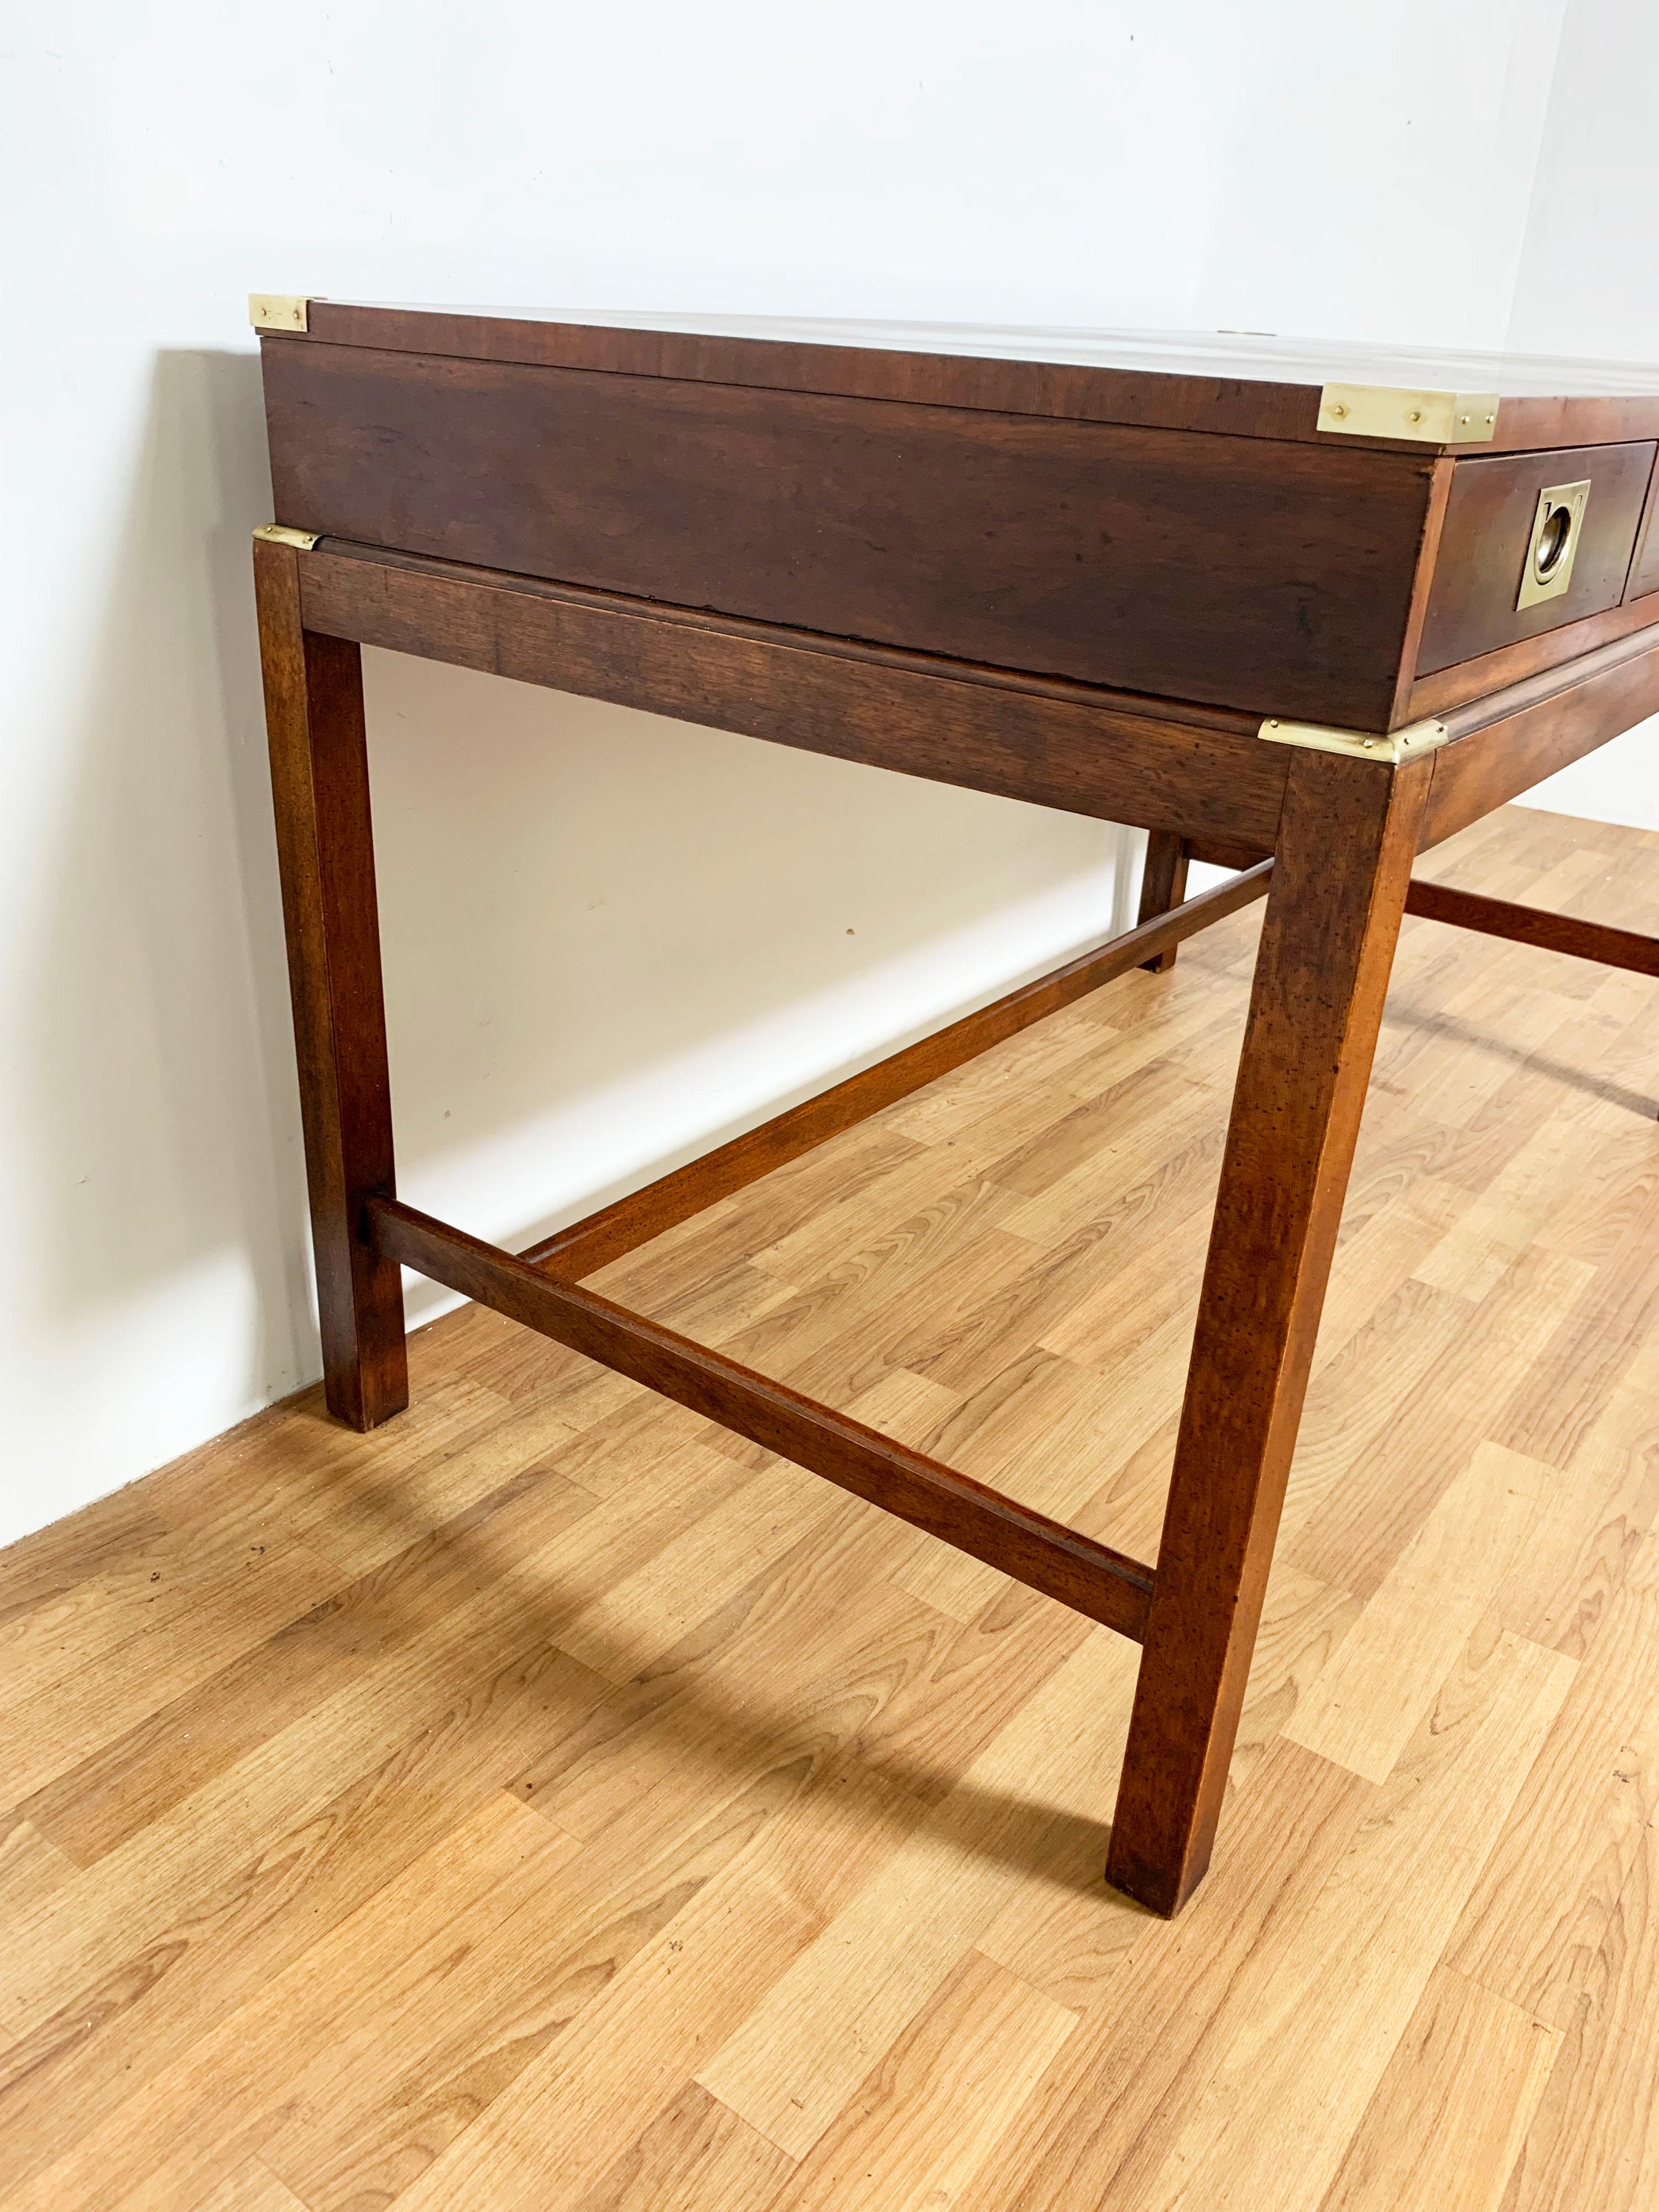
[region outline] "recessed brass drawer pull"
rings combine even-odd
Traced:
[[[1544,488],[1539,495],[1516,602],[1517,611],[1565,593],[1570,584],[1590,488],[1589,479],[1572,483]]]

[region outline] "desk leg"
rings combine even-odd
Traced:
[[[1432,761],[1393,769],[1333,754],[1299,750],[1292,758],[1238,1073],[1143,1656],[1110,1842],[1108,1882],[1166,1916],[1177,1911],[1205,1874],[1220,1809],[1315,1340]]]
[[[1185,898],[1190,851],[1188,842],[1174,833],[1155,830],[1149,833],[1140,894],[1138,922],[1142,925],[1179,906]],[[1175,963],[1177,948],[1172,947],[1140,964],[1152,973],[1165,973]]]
[[[362,1234],[362,1204],[369,1195],[394,1195],[392,1143],[359,647],[304,629],[301,622],[298,557],[294,547],[256,539],[254,562],[274,803],[313,1227],[326,1399],[331,1412],[356,1428],[367,1431],[404,1407],[408,1393],[400,1267],[376,1255]]]

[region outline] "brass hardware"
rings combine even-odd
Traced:
[[[1569,588],[1591,483],[1586,480],[1569,484],[1547,488],[1540,492],[1516,605],[1517,611],[1561,595]]]
[[[1273,718],[1261,721],[1257,735],[1267,740],[1395,766],[1429,753],[1449,742],[1450,733],[1443,721],[1427,719],[1390,733],[1373,735]]]
[[[307,296],[251,295],[248,302],[249,319],[254,329],[292,332],[306,332],[308,328],[308,300]]]
[[[1455,444],[1490,442],[1494,436],[1499,402],[1498,396],[1333,384],[1323,386],[1316,427],[1320,431],[1340,434]]]
[[[283,526],[269,524],[257,526],[252,533],[255,538],[293,547],[298,550],[309,550],[314,549],[321,533],[308,532]]]

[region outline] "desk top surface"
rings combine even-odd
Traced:
[[[1659,395],[1659,366],[1505,353],[1462,353],[1304,338],[1249,331],[1170,331],[731,315],[604,309],[541,312],[514,307],[474,307],[454,308],[400,302],[380,312],[691,336],[754,340],[774,345],[831,347],[1319,386],[1331,381],[1479,391],[1517,397],[1607,397]]]
[[[710,315],[674,313],[383,305],[309,299],[305,337],[329,343],[548,367],[603,369],[631,374],[1303,440],[1356,434],[1358,414],[1343,428],[1321,399],[1343,387],[1452,401],[1493,399],[1496,421],[1459,431],[1431,408],[1398,438],[1365,417],[1375,442],[1431,443],[1472,453],[1659,434],[1659,366],[1503,354],[1458,354],[1238,332],[1169,332]]]

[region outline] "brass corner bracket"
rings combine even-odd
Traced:
[[[308,297],[295,295],[250,295],[248,301],[249,319],[254,329],[288,332],[308,331]]]
[[[1489,442],[1494,438],[1499,404],[1499,396],[1327,383],[1322,388],[1316,426],[1321,433],[1452,444]]]
[[[1451,734],[1443,722],[1426,719],[1392,732],[1375,735],[1273,718],[1261,721],[1257,734],[1266,740],[1395,766],[1432,751],[1448,743]]]
[[[252,534],[255,539],[287,545],[299,550],[308,550],[314,549],[322,533],[307,532],[272,523],[257,526]]]

